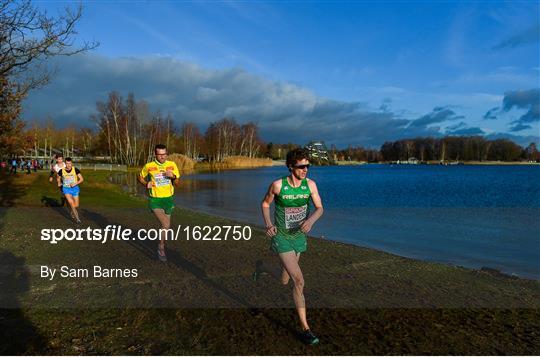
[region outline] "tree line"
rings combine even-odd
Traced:
[[[66,156],[87,157],[99,157],[112,163],[126,164],[132,166],[139,165],[152,159],[154,146],[158,143],[165,143],[171,152],[183,154],[193,160],[206,160],[214,162],[221,162],[229,156],[266,157],[283,161],[288,151],[301,146],[297,144],[264,143],[260,138],[258,125],[254,122],[240,124],[230,117],[211,122],[203,133],[194,121],[184,121],[178,127],[172,115],[163,116],[159,111],[151,112],[147,103],[143,100],[136,100],[132,92],[124,99],[118,92],[112,91],[106,101],[96,103],[96,114],[91,118],[96,124],[96,129],[72,127],[56,128],[52,117],[40,123],[35,122],[29,123],[19,122],[19,135],[1,135],[4,145],[7,141],[13,150],[11,154],[51,157],[56,150],[61,150]],[[386,142],[378,149],[371,149],[360,146],[349,146],[345,149],[338,149],[333,144],[328,151],[329,157],[336,161],[360,161],[369,162],[402,161],[414,158],[422,162],[435,161],[540,161],[540,154],[534,142],[524,148],[507,139],[489,140],[480,136],[448,136],[441,138],[427,137]]]
[[[143,100],[137,101],[131,92],[125,101],[118,92],[111,92],[106,102],[97,102],[97,115],[92,119],[97,123],[98,129],[94,153],[102,153],[106,152],[111,162],[132,165],[139,165],[152,159],[154,146],[158,143],[166,144],[170,151],[183,154],[192,159],[197,160],[203,155],[206,160],[220,162],[227,157],[238,155],[253,158],[261,154],[262,141],[259,137],[258,126],[253,122],[242,124],[237,123],[234,119],[225,118],[211,123],[203,134],[194,122],[184,121],[179,128],[175,125],[175,120],[170,113],[165,117],[158,111],[151,114],[148,104]]]
[[[162,143],[168,146],[170,152],[183,154],[194,160],[204,159],[210,161],[220,162],[230,156],[243,156],[251,158],[265,156],[264,144],[260,138],[257,124],[253,122],[240,124],[231,118],[226,118],[210,123],[203,133],[194,122],[186,121],[177,126],[175,118],[170,114],[163,116],[159,111],[151,112],[148,104],[143,100],[136,100],[134,94],[130,93],[125,99],[117,91],[111,91],[106,101],[96,102],[96,114],[91,119],[96,125],[96,129],[68,127],[60,129],[55,127],[52,117],[41,123],[36,122],[30,123],[13,138],[12,154],[51,157],[56,150],[61,150],[66,156],[101,157],[110,162],[132,166],[139,165],[152,159],[155,144]]]
[[[221,162],[229,156],[264,157],[284,161],[287,151],[302,146],[294,143],[266,143],[261,140],[257,124],[253,122],[241,124],[230,118],[224,118],[210,123],[205,131],[201,131],[195,122],[182,122],[178,127],[172,115],[162,116],[159,111],[152,113],[144,100],[137,101],[132,93],[125,100],[116,92],[110,92],[107,101],[96,103],[97,114],[91,118],[97,124],[95,129],[72,127],[56,128],[52,117],[41,123],[33,122],[28,124],[21,130],[20,135],[2,138],[9,140],[20,149],[13,154],[51,157],[57,149],[61,151],[67,156],[86,157],[99,157],[112,163],[126,164],[131,166],[138,165],[152,159],[154,146],[158,143],[165,143],[171,152],[182,154],[194,160],[206,160],[214,162]],[[441,138],[426,138],[404,139],[384,143],[379,150],[356,146],[339,149],[333,144],[328,151],[329,156],[334,161],[354,161],[373,162],[404,161],[414,158],[422,162],[435,161],[540,161],[540,154],[534,142],[524,148],[507,139],[490,140],[479,136],[459,137],[455,135]]]
[[[534,161],[540,161],[540,156],[535,143],[532,143],[524,148],[510,140],[506,139],[501,139],[489,140],[480,136],[449,136],[441,138],[434,138],[430,137],[424,138],[406,139],[390,142],[385,142],[380,149],[380,154],[383,161],[403,161],[411,158],[415,158],[423,162],[430,161],[519,161],[523,160]]]

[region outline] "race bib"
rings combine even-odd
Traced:
[[[75,177],[71,175],[70,175],[63,177],[63,186],[66,187],[71,187],[71,184],[75,183]]]
[[[284,207],[285,221],[285,229],[292,229],[299,228],[307,216],[307,210],[309,206],[305,205],[300,207]]]
[[[157,187],[168,186],[171,182],[169,178],[165,176],[165,174],[164,172],[160,172],[154,175],[155,186]]]

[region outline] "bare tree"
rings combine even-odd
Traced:
[[[74,39],[77,34],[75,26],[82,16],[82,6],[72,9],[66,6],[64,13],[55,18],[33,6],[30,0],[0,0],[0,76],[7,78],[18,84],[20,92],[24,95],[31,89],[44,85],[49,81],[51,72],[44,67],[44,60],[59,55],[72,55],[93,49],[98,46],[98,42],[84,42],[79,46],[74,46]]]
[[[107,147],[111,162],[126,164],[130,166],[140,164],[143,160],[152,159],[155,143],[169,143],[173,146],[176,137],[173,117],[169,114],[164,120],[159,111],[154,114],[149,113],[147,102],[141,101],[137,102],[133,94],[129,94],[127,100],[123,99],[118,92],[112,91],[106,103],[98,102],[97,107],[98,115],[93,118],[99,128],[99,136],[98,145],[102,150]]]
[[[241,129],[240,140],[240,145],[239,154],[253,158],[257,155],[260,149],[260,140],[258,136],[258,128],[256,124],[250,121],[249,123],[242,125]]]
[[[136,153],[136,158],[135,162],[140,163],[145,157],[145,137],[147,136],[147,132],[146,128],[148,127],[151,120],[151,115],[149,109],[148,103],[143,100],[135,102],[135,114],[137,119],[136,126],[136,133],[134,149]]]
[[[209,153],[212,159],[220,163],[226,157],[236,154],[240,139],[240,128],[236,121],[232,119],[225,118],[217,122],[211,124],[208,128],[205,135],[209,148]]]
[[[149,130],[150,134],[148,138],[147,147],[147,153],[146,160],[147,162],[152,160],[154,153],[154,148],[157,143],[160,142],[163,129],[162,126],[162,119],[159,111],[153,115],[151,122],[149,125]]]
[[[56,17],[49,16],[45,11],[39,10],[33,6],[30,0],[0,0],[0,133],[0,152],[13,150],[14,140],[25,124],[19,119],[21,103],[31,89],[37,88],[48,83],[53,70],[46,68],[45,60],[55,56],[64,55],[71,55],[87,51],[97,46],[98,42],[84,42],[79,46],[74,46],[75,26],[81,17],[83,7],[79,6],[74,10],[66,6],[64,13]]]
[[[201,135],[197,126],[192,122],[185,122],[182,126],[182,132],[183,150],[185,155],[193,159],[197,159],[199,155]]]

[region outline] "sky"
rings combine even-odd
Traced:
[[[194,121],[204,131],[209,123],[227,117],[243,122],[257,122],[263,141],[306,143],[312,140],[324,140],[327,144],[378,147],[386,141],[423,136],[482,135],[488,138],[509,138],[524,146],[533,141],[540,144],[540,1],[487,2],[415,1],[222,1],[114,1],[83,1],[83,16],[78,25],[76,42],[96,40],[101,44],[94,50],[83,55],[50,59],[50,65],[58,69],[49,85],[30,94],[24,105],[23,117],[28,120],[44,120],[49,116],[60,126],[72,125],[91,127],[97,101],[105,101],[109,92],[115,90],[126,97],[130,92],[149,103],[151,110],[172,115],[179,127],[183,121]],[[35,4],[52,15],[77,2],[41,1]]]

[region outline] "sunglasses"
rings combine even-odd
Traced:
[[[293,168],[298,169],[306,169],[310,168],[311,165],[309,164],[305,164],[307,165],[297,165],[293,166]]]

